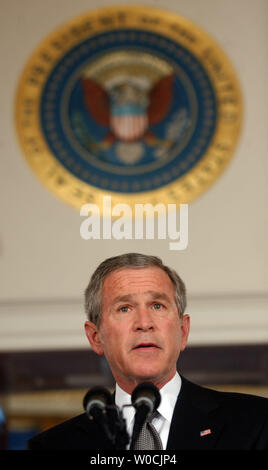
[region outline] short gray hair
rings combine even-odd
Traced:
[[[170,278],[174,286],[174,293],[176,303],[180,317],[183,316],[186,306],[186,290],[184,282],[174,270],[164,265],[162,261],[159,257],[146,255],[137,253],[129,253],[109,258],[102,262],[97,268],[93,274],[85,291],[85,310],[89,321],[93,322],[98,328],[101,321],[102,299],[102,289],[104,281],[108,275],[115,271],[127,268],[138,268],[157,267],[163,270]]]

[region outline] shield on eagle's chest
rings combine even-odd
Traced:
[[[148,118],[145,110],[140,109],[138,110],[130,105],[126,106],[116,106],[112,108],[111,119],[110,124],[112,130],[117,138],[123,141],[129,142],[137,140],[141,138],[144,134],[148,126]]]

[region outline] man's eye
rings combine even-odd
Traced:
[[[122,306],[124,307],[120,307],[119,310],[124,313],[128,312],[129,308],[128,306]]]
[[[163,305],[159,303],[154,303],[153,306],[154,309],[159,310],[163,307]]]

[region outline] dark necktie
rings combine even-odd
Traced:
[[[156,415],[157,417],[158,412],[156,411],[146,420],[142,427],[139,435],[136,441],[134,448],[136,450],[162,450],[163,448],[161,439],[158,433],[152,423],[152,419],[153,420]]]

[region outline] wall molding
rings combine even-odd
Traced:
[[[0,393],[4,394],[43,390],[85,389],[98,385],[113,387],[114,381],[108,365],[104,357],[96,355],[93,351],[84,349],[74,350],[19,351],[0,353]],[[211,385],[238,384],[262,386],[268,385],[268,372],[267,368],[268,358],[268,344],[246,344],[242,345],[228,345],[190,346],[180,355],[177,366],[179,372],[187,378],[202,385]]]
[[[86,317],[84,311],[82,299],[60,299],[38,300],[21,300],[0,302],[0,352],[9,351],[53,350],[62,349],[88,349],[89,345],[85,336],[83,327]],[[244,344],[261,344],[268,343],[268,295],[261,294],[249,295],[222,295],[189,296],[186,313],[190,313],[191,321],[191,330],[189,340],[189,345]]]

